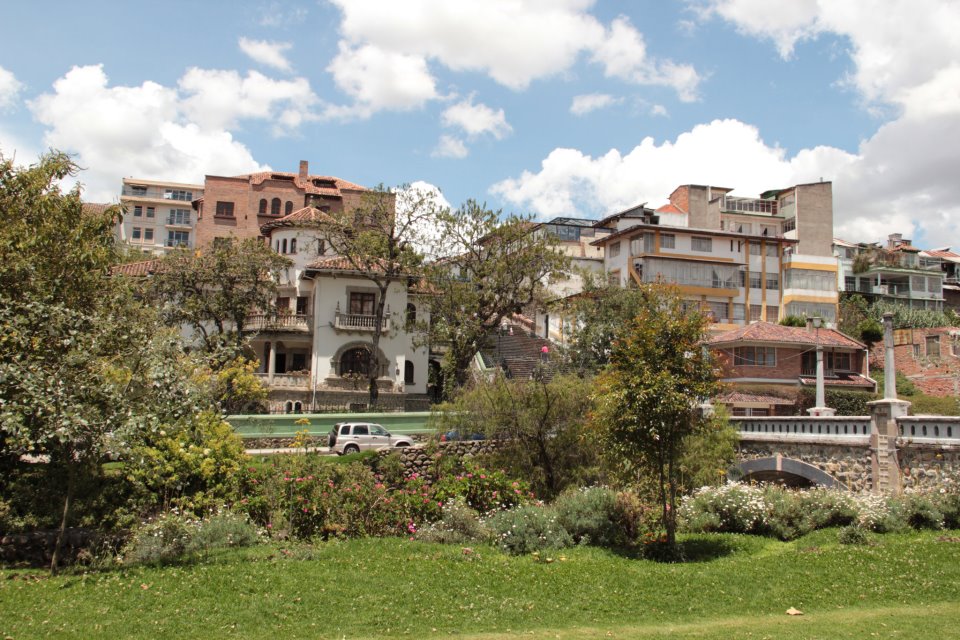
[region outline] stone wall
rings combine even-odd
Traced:
[[[435,446],[406,448],[402,449],[386,449],[379,451],[380,459],[393,453],[399,453],[400,460],[404,467],[404,476],[409,477],[415,475],[432,480],[432,470],[434,461],[439,457],[454,457],[460,460],[485,454],[493,453],[496,447],[496,442],[492,440],[482,440],[478,441],[466,441],[438,442]]]
[[[742,462],[757,459],[775,457],[778,453],[785,458],[789,458],[809,464],[834,477],[852,491],[859,492],[872,490],[872,468],[870,451],[868,447],[833,446],[829,445],[776,442],[765,443],[759,442],[742,441],[738,446],[738,460]]]
[[[903,488],[926,489],[937,489],[950,487],[954,489],[960,486],[960,449],[947,449],[943,447],[913,443],[898,450],[898,460],[901,469]]]

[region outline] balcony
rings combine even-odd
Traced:
[[[759,213],[763,214],[776,215],[778,204],[776,200],[769,200],[723,196],[720,202],[720,209],[725,212]]]
[[[312,329],[312,315],[302,314],[284,314],[280,315],[254,314],[247,315],[245,329],[251,331],[284,331],[305,333],[309,333]]]
[[[268,373],[255,373],[256,377],[266,386],[270,388],[299,389],[310,389],[310,376],[308,372],[302,373],[274,373],[272,382],[270,382],[270,377]]]
[[[343,313],[338,311],[335,313],[334,328],[339,330],[360,331],[374,331],[376,323],[376,319],[375,315]],[[390,330],[390,321],[389,317],[384,317],[381,326],[381,331],[385,332]]]

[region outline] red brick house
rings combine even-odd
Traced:
[[[823,350],[825,387],[831,389],[875,391],[877,383],[869,377],[869,359],[866,345],[834,329],[816,328],[808,321],[808,327],[792,327],[766,322],[755,322],[709,339],[706,344],[716,356],[722,369],[721,380],[729,389],[715,401],[727,405],[733,415],[781,415],[794,413],[797,398],[802,388],[816,386],[816,352],[818,344]]]
[[[899,329],[894,332],[894,350],[896,371],[904,375],[925,394],[942,397],[957,396],[960,391],[960,327],[937,327],[918,329]],[[883,344],[873,346],[871,357],[875,367],[883,369],[884,365]]]

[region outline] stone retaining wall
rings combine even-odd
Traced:
[[[741,442],[738,446],[738,462],[773,457],[779,454],[786,458],[791,458],[814,466],[837,479],[852,491],[860,492],[873,490],[871,456],[869,447],[858,448],[811,444],[802,444],[786,443],[781,441],[768,443],[752,442]]]
[[[379,459],[397,452],[404,467],[404,476],[409,477],[415,475],[432,480],[432,468],[437,456],[450,457],[461,459],[482,455],[494,452],[496,447],[496,442],[491,440],[482,440],[478,441],[464,441],[442,442],[437,443],[433,446],[398,449],[384,449],[379,452]]]
[[[910,488],[937,489],[950,487],[954,489],[960,487],[960,450],[955,449],[947,450],[942,447],[919,445],[914,443],[908,446],[900,448],[898,452],[898,458],[902,476],[902,481],[904,488]]]

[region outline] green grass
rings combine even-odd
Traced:
[[[550,563],[506,556],[488,547],[476,547],[468,554],[459,546],[440,546],[402,540],[365,540],[286,548],[274,545],[227,552],[193,565],[103,571],[52,578],[33,572],[4,572],[0,578],[0,637],[246,638],[505,637],[593,638],[597,637],[774,638],[948,637],[954,633],[956,612],[960,609],[960,542],[936,532],[872,537],[871,546],[840,546],[836,530],[825,530],[790,543],[744,536],[716,535],[687,537],[690,552],[699,560],[682,564],[659,564],[589,547],[558,552]],[[790,606],[804,611],[804,616],[786,616]]]

